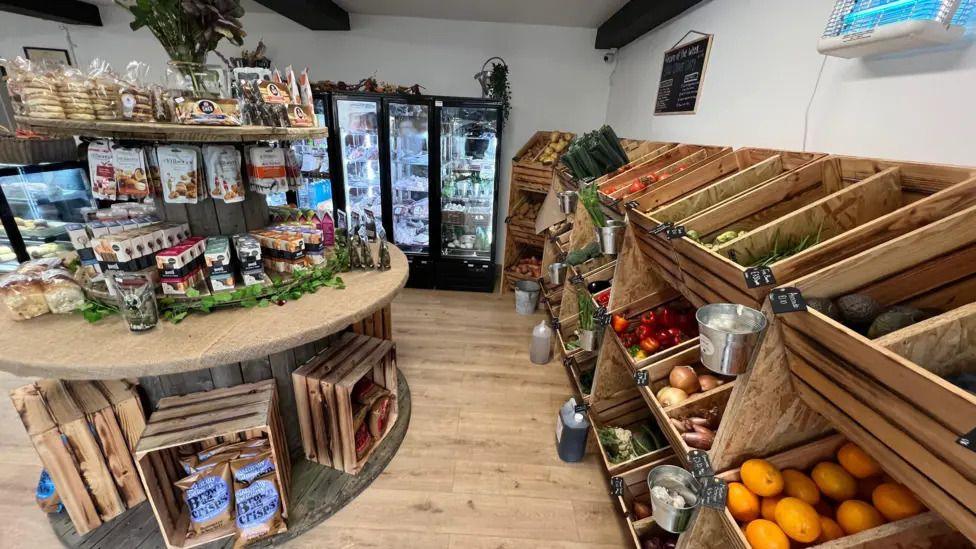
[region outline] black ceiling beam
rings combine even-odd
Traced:
[[[344,31],[351,30],[348,12],[330,0],[257,0],[257,2],[292,20],[311,30]]]
[[[623,47],[658,26],[675,17],[701,1],[702,0],[631,0],[621,8],[598,28],[595,45],[596,49],[607,49]]]
[[[0,11],[4,11],[63,23],[94,26],[103,26],[98,7],[78,0],[0,0]]]

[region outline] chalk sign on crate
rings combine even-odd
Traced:
[[[655,107],[655,115],[674,114],[694,114],[697,109],[704,73],[706,68],[713,35],[704,35],[704,37],[682,45],[678,45],[665,52]],[[685,37],[696,32],[691,30]]]

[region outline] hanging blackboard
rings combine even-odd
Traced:
[[[712,35],[708,35],[701,39],[678,46],[665,52],[655,109],[655,114],[687,114],[696,112],[702,82],[708,59]]]

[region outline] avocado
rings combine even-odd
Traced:
[[[882,313],[882,306],[874,299],[868,295],[860,294],[851,294],[840,297],[836,300],[836,304],[841,316],[845,322],[849,324],[853,327],[862,329],[867,327]]]
[[[587,254],[582,250],[573,250],[567,254],[565,261],[566,264],[573,266],[579,265],[588,259]]]
[[[841,320],[839,311],[837,305],[831,300],[827,298],[812,297],[806,299],[807,306],[816,310],[834,320],[839,321]]]
[[[601,249],[599,243],[594,241],[584,247],[582,251],[586,254],[587,258],[594,258],[602,256]]]
[[[929,316],[923,311],[912,307],[904,306],[895,306],[880,314],[871,324],[866,335],[872,339],[880,337],[911,325],[925,319]]]

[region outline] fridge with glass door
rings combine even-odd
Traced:
[[[331,96],[332,143],[334,166],[331,174],[333,185],[333,198],[336,202],[336,209],[345,212],[347,223],[350,230],[356,230],[360,225],[365,226],[368,238],[376,238],[376,230],[383,222],[383,206],[382,187],[384,164],[380,159],[385,157],[387,148],[382,135],[382,102],[380,97],[370,94],[345,94],[335,93]]]
[[[435,268],[436,286],[440,289],[492,292],[494,287],[496,269],[494,244],[497,210],[502,122],[500,105],[497,101],[456,98],[435,98],[435,115],[438,122],[439,138],[439,217],[438,254]]]
[[[430,138],[435,132],[431,125],[433,103],[427,98],[398,98],[385,99],[385,133],[388,137],[387,158],[387,170],[388,180],[384,185],[384,219],[386,223],[388,239],[404,252],[408,259],[410,272],[407,286],[421,288],[433,288],[435,279],[433,253],[437,227],[432,221],[432,214],[436,212],[436,167],[431,171],[435,142]]]

